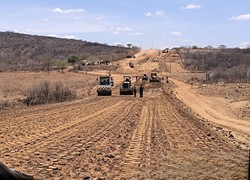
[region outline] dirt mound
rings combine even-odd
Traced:
[[[216,84],[199,84],[198,86],[194,86],[198,93],[206,96],[213,97],[218,97],[225,98],[225,101],[227,101],[226,105],[229,109],[229,111],[233,112],[235,116],[236,116],[243,119],[250,120],[250,84],[243,84],[223,83],[220,83]]]

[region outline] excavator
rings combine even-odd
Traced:
[[[112,94],[112,87],[114,86],[114,82],[113,77],[109,76],[101,76],[98,78],[98,82],[97,95],[100,96],[111,96]]]

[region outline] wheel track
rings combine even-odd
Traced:
[[[126,108],[119,111],[121,115],[115,117],[117,118],[112,122],[114,122],[112,125],[105,129],[103,128],[98,131],[95,131],[93,130],[95,133],[90,137],[88,142],[81,142],[81,144],[87,144],[85,145],[87,146],[83,145],[83,146],[81,151],[84,152],[84,149],[89,151],[93,151],[98,154],[98,151],[94,149],[96,148],[94,147],[99,147],[100,141],[105,141],[105,139],[109,138],[109,136],[116,133],[119,128],[119,127],[124,128],[124,126],[120,126],[126,122],[124,118],[128,116],[133,108],[134,105],[129,105],[131,106],[126,106]],[[85,164],[82,162],[86,162],[86,156],[81,160],[77,160],[77,157],[73,164],[77,167],[81,167],[81,164]],[[100,134],[96,136],[96,133],[96,132],[100,132]],[[71,169],[74,167],[69,167],[67,168]],[[80,176],[77,176],[74,178],[78,177]],[[107,143],[106,145],[103,146],[107,146]],[[82,152],[81,155],[83,156]],[[123,113],[121,113],[122,110]],[[79,152],[79,147],[78,150]],[[93,161],[92,164],[94,163]],[[84,169],[83,167],[82,169]],[[114,128],[115,127],[117,128]]]
[[[126,116],[130,113],[133,108],[134,104],[130,102],[120,102],[119,107],[120,103],[124,105],[119,108],[112,108],[116,110],[115,111],[111,111],[101,118],[93,117],[93,119],[101,119],[98,121],[95,122],[97,123],[90,122],[92,128],[94,128],[91,133],[87,133],[82,130],[80,128],[71,134],[63,133],[64,138],[59,136],[58,138],[61,139],[59,143],[54,143],[51,147],[50,143],[54,138],[55,137],[50,137],[50,139],[43,140],[46,142],[39,142],[39,146],[35,146],[38,144],[37,143],[33,145],[36,147],[31,147],[30,145],[26,146],[25,149],[29,150],[29,154],[32,154],[36,152],[41,152],[40,155],[41,156],[49,157],[47,158],[54,160],[52,159],[66,158],[72,156],[71,154],[73,153],[78,156],[80,156],[84,150],[88,149],[103,138],[103,137],[107,138],[111,132],[114,133],[111,129],[115,131],[114,127],[119,127]],[[70,151],[66,149],[68,148],[63,147],[66,143],[67,142],[71,142],[69,141],[72,137],[74,140],[74,135],[77,134],[83,134],[81,133],[86,134],[87,139],[83,138],[80,142],[79,140],[75,145],[70,143],[71,145]],[[53,146],[58,148],[54,149],[54,153],[50,155],[45,152],[43,154],[41,151],[45,146],[48,150],[49,153],[50,146],[53,150]],[[112,120],[113,119],[112,117],[110,121],[110,114],[119,114],[116,119]],[[57,154],[63,154],[63,156],[58,158]],[[48,166],[49,162],[46,164],[45,162],[45,166]],[[82,145],[80,149],[79,150],[79,145]],[[18,157],[18,153],[14,156]],[[101,124],[100,123],[101,121],[105,122]],[[97,129],[95,128],[100,127],[102,128]],[[72,128],[71,131],[72,133]]]
[[[137,126],[132,135],[130,144],[129,145],[128,149],[125,154],[122,163],[123,171],[121,175],[121,178],[126,178],[124,179],[130,178],[128,179],[137,177],[141,175],[139,171],[139,166],[141,162],[143,157],[142,158],[143,151],[150,152],[150,145],[151,141],[150,136],[151,136],[152,116],[152,108],[143,105],[142,114],[139,121]],[[146,167],[146,174],[149,174],[149,169],[148,171]],[[149,164],[145,165],[143,165],[145,171],[145,166],[149,166]],[[150,159],[150,156],[148,156],[147,159]]]
[[[183,131],[183,134],[179,135],[183,138],[178,138],[180,139],[186,139],[180,147],[193,148],[218,148],[225,147],[229,148],[233,147],[229,143],[224,141],[223,138],[218,135],[214,132],[208,127],[203,124],[195,117],[191,117],[190,115],[184,114],[183,113],[181,109],[177,110],[173,105],[168,102],[164,101],[166,102],[159,102],[158,106],[160,107],[156,108],[159,110],[158,114],[162,114],[162,117],[159,119],[164,119],[167,121],[161,123],[165,124],[163,123],[169,123],[167,124],[162,126],[167,127],[172,124],[175,124],[174,129],[166,129],[166,132],[170,132],[172,133],[168,133],[173,136],[177,131],[178,133],[178,129]],[[213,136],[213,139],[209,139],[210,136]],[[216,137],[216,141],[212,140]],[[178,146],[174,146],[175,149]],[[164,109],[164,111],[161,110]]]
[[[17,151],[23,147],[21,146],[24,146],[37,143],[40,141],[44,141],[46,139],[50,136],[52,137],[57,136],[60,132],[64,131],[64,134],[66,130],[70,130],[72,127],[76,126],[80,123],[82,123],[91,118],[95,117],[95,116],[105,112],[108,109],[113,107],[114,109],[120,105],[121,105],[122,101],[118,102],[116,101],[109,104],[112,106],[103,109],[87,116],[84,113],[83,116],[85,117],[81,118],[77,118],[76,116],[72,119],[66,123],[52,129],[47,130],[49,131],[39,132],[32,137],[32,141],[31,139],[26,140],[28,141],[22,141],[24,142],[16,146]],[[5,151],[3,150],[9,148],[4,147],[4,149],[1,149],[1,152]],[[12,149],[14,149],[13,146]],[[115,103],[114,105],[112,104]],[[19,141],[21,140],[20,138]],[[53,135],[55,136],[52,136]]]
[[[41,106],[34,110],[36,112],[31,111],[27,111],[30,113],[26,113],[26,111],[22,111],[17,113],[20,115],[14,115],[14,117],[9,114],[8,115],[4,120],[0,122],[0,125],[4,125],[6,122],[11,121],[14,127],[19,125],[22,124],[22,125],[26,123],[27,124],[30,122],[26,120],[35,120],[39,122],[39,120],[40,119],[44,119],[48,117],[56,119],[59,116],[67,111],[67,113],[70,113],[76,110],[78,110],[74,107],[80,105],[85,106],[83,102],[79,103],[80,102],[77,102],[73,104],[72,103],[60,106],[59,108],[57,107],[52,106],[52,109],[51,107],[41,108]],[[87,104],[91,107],[97,104],[96,103],[96,102],[91,101]],[[100,100],[100,104],[107,104],[105,103],[105,99],[102,99]],[[38,120],[38,118],[35,117],[39,117],[39,118]],[[103,100],[104,100],[104,102],[102,102]],[[87,108],[89,107],[84,107]]]
[[[16,118],[24,116],[23,114],[25,114],[28,118],[28,116],[32,116],[36,114],[39,114],[48,110],[48,109],[52,111],[53,110],[55,110],[56,113],[59,109],[58,108],[62,109],[66,108],[67,110],[71,105],[73,109],[75,105],[81,104],[98,101],[99,100],[101,100],[100,98],[96,97],[89,97],[91,98],[86,98],[82,100],[75,101],[62,103],[58,104],[59,103],[54,104],[44,105],[34,106],[27,108],[22,108],[18,109],[13,112],[13,110],[9,111],[2,111],[2,113],[0,116],[0,124],[2,123],[2,119],[6,121],[7,119],[11,120],[13,118]],[[102,99],[102,100],[106,100],[104,99]],[[9,118],[10,116],[11,118]]]
[[[97,154],[106,154],[104,158],[109,154],[114,154],[113,150],[111,151],[105,152],[105,149],[107,149],[107,147],[113,147],[115,150],[115,144],[116,146],[120,144],[119,138],[113,138],[118,136],[117,132],[118,133],[124,133],[124,129],[128,128],[126,124],[131,120],[131,118],[135,117],[136,115],[132,114],[134,113],[134,109],[138,109],[138,105],[133,102],[129,105],[126,106],[119,114],[119,115],[114,118],[111,125],[107,128],[102,128],[100,131],[100,137],[92,137],[88,138],[91,140],[86,144],[91,145],[91,147],[88,146],[88,150],[93,151]],[[112,167],[116,167],[120,164],[117,160],[113,160],[118,162],[114,162],[111,164],[109,164],[111,169],[110,170],[105,172],[107,176],[110,176],[111,180],[118,176],[114,174],[112,176]],[[85,157],[81,160],[76,160],[76,163],[78,163],[78,166],[81,166],[82,162],[86,161],[86,157]],[[95,149],[98,148],[96,147],[101,148],[103,147],[102,151],[98,150]],[[103,157],[98,160],[103,161]],[[115,168],[116,170],[120,170],[120,168]],[[119,152],[120,155],[123,152]],[[128,133],[130,132],[125,131]],[[133,119],[132,122],[134,121]]]
[[[182,117],[178,116],[176,110],[170,104],[164,105],[166,104],[158,104],[157,107],[159,116],[159,120],[162,125],[162,127],[165,127],[165,133],[172,138],[169,138],[170,142],[171,149],[182,148],[187,148],[185,149],[196,147],[194,146],[201,148],[201,146],[208,148],[207,147],[207,146],[203,139],[191,128],[191,130],[187,123],[185,124],[182,119]],[[200,142],[197,144],[193,142],[195,142]],[[161,110],[164,109],[164,111]],[[192,134],[192,136],[189,135]],[[181,132],[183,133],[178,133]]]
[[[152,140],[152,145],[151,143],[152,148],[151,155],[152,156],[151,163],[151,169],[150,178],[153,179],[166,179],[166,176],[168,172],[167,168],[168,164],[168,158],[167,158],[170,147],[168,142],[168,138],[165,133],[163,128],[159,121],[159,115],[155,109],[153,125]],[[156,104],[159,102],[155,101],[155,105],[154,107],[157,107]]]
[[[38,124],[36,120],[34,123],[32,116],[30,119],[26,119],[28,125],[23,125],[25,124],[20,123],[17,125],[10,125],[16,128],[20,127],[17,131],[17,129],[12,130],[12,137],[8,136],[3,139],[0,142],[3,146],[0,147],[1,151],[1,147],[5,147],[12,143],[13,141],[13,144],[17,144],[16,141],[20,145],[24,144],[31,141],[44,136],[52,131],[56,130],[58,127],[65,126],[65,123],[70,123],[72,122],[72,114],[74,114],[73,120],[74,119],[76,118],[80,115],[84,116],[88,114],[88,113],[92,113],[98,109],[102,109],[108,102],[111,106],[117,101],[107,102],[108,100],[103,101],[102,99],[101,102],[98,101],[99,106],[96,109],[96,102],[90,102],[90,103],[86,105],[76,104],[81,106],[72,107],[67,107],[71,110],[68,110],[70,111],[64,110],[64,113],[58,112],[60,113],[56,113],[49,111],[45,113],[41,113],[37,115],[36,114],[38,121],[42,121],[43,126],[39,126],[42,124]],[[28,129],[27,131],[22,131],[23,128]],[[8,134],[8,130],[7,133],[4,129],[3,134],[5,133]],[[65,112],[67,112],[66,116],[62,116],[66,113]],[[20,119],[16,119],[17,122]],[[15,139],[11,138],[15,136]],[[69,122],[69,118],[70,120],[71,122]]]

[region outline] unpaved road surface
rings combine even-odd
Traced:
[[[94,94],[77,101],[48,105],[2,111],[0,115],[0,161],[17,170],[34,176],[38,179],[164,179],[246,179],[248,166],[248,151],[237,146],[229,137],[221,135],[216,128],[208,122],[198,117],[172,94],[171,84],[161,83],[145,83],[145,90],[143,98],[119,95],[119,85],[115,88],[112,97],[99,97]],[[130,70],[134,76],[143,72],[140,68],[145,66],[144,59],[138,59],[143,63]],[[118,71],[129,70],[125,67],[128,62],[124,61],[124,66]],[[151,62],[155,68],[157,62]],[[120,71],[114,76],[118,78]],[[143,83],[139,81],[137,84]]]
[[[112,96],[114,97],[97,97],[93,96],[77,102],[35,107],[27,110],[14,110],[1,114],[0,147],[0,157],[1,161],[18,170],[33,175],[39,179],[81,179],[85,177],[113,179],[171,179],[179,177],[184,178],[204,178],[245,179],[247,174],[247,152],[238,148],[227,139],[219,134],[207,124],[181,108],[176,100],[161,88],[147,90],[143,98]]]
[[[197,113],[201,116],[205,118],[234,132],[234,136],[238,139],[236,140],[243,142],[247,144],[250,144],[250,118],[245,120],[243,119],[238,118],[233,115],[230,110],[226,109],[226,105],[221,103],[223,99],[219,98],[208,98],[193,92],[192,87],[191,89],[192,86],[176,80],[172,79],[173,82],[178,85],[178,88],[176,88],[176,96],[178,97],[190,107],[191,107],[193,111]]]

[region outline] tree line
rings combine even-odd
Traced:
[[[217,82],[221,81],[225,82],[242,83],[250,83],[250,48],[243,49],[237,48],[227,48],[223,47],[223,48],[214,49],[210,49],[202,48],[204,49],[196,48],[175,48],[181,57],[184,68],[185,68],[191,71],[201,71],[206,72],[206,82]]]

